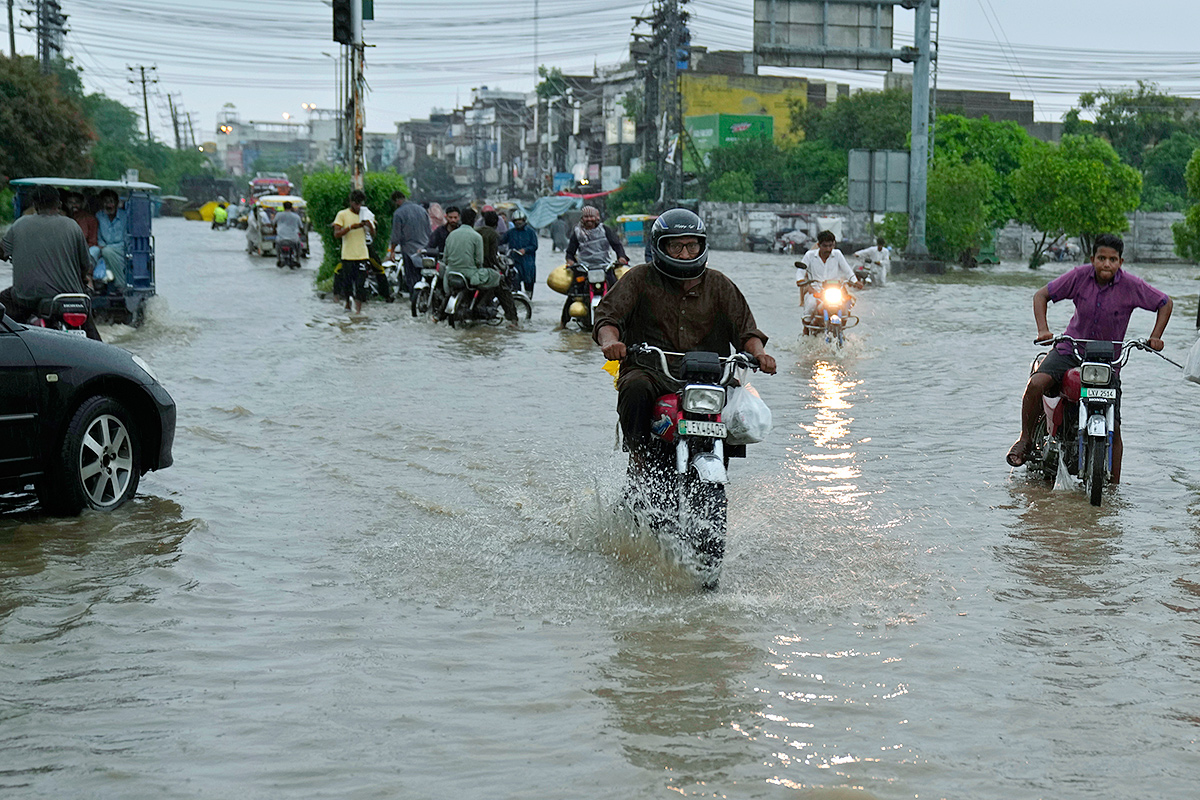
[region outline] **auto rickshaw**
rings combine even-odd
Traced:
[[[292,210],[300,216],[302,222],[301,235],[301,257],[308,257],[309,253],[308,235],[310,227],[306,202],[302,197],[291,195],[266,195],[255,199],[254,205],[249,206],[247,232],[247,252],[262,256],[272,256],[276,254],[274,217],[283,207],[283,202],[291,202]]]
[[[144,321],[146,301],[156,294],[154,239],[152,232],[153,197],[161,188],[146,182],[46,177],[12,179],[8,184],[14,189],[14,212],[18,219],[31,204],[30,193],[34,186],[45,185],[87,195],[110,189],[116,192],[126,216],[126,244],[124,257],[126,286],[122,293],[108,283],[98,288],[91,299],[91,307],[96,319],[138,327]]]

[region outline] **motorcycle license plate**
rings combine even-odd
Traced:
[[[682,436],[700,436],[714,438],[726,438],[727,434],[725,423],[693,420],[680,420],[677,425],[677,433]]]
[[[1086,387],[1082,389],[1082,396],[1091,399],[1111,399],[1115,400],[1117,395],[1117,390],[1114,388],[1090,388]]]

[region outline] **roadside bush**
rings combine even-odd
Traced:
[[[658,200],[660,188],[656,169],[651,165],[631,174],[618,190],[607,196],[606,208],[610,221],[621,215],[632,214],[651,214]]]
[[[351,190],[351,176],[346,171],[318,171],[305,176],[303,196],[307,204],[312,230],[319,234],[323,243],[324,257],[316,279],[319,284],[331,277],[340,257],[340,241],[333,236],[332,225],[337,213],[348,205],[348,197]],[[364,190],[367,196],[365,205],[376,215],[376,252],[382,256],[390,239],[392,214],[391,194],[396,190],[409,191],[405,178],[394,172],[367,173],[364,178]]]
[[[710,184],[705,197],[709,200],[719,202],[743,202],[752,203],[759,202],[762,197],[755,189],[753,176],[737,170],[722,175]]]

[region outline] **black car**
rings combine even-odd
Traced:
[[[0,491],[19,491],[33,483],[42,506],[50,513],[76,515],[84,508],[110,510],[134,496],[142,473],[171,466],[176,417],[176,405],[143,360],[123,349],[67,332],[19,324],[5,314],[0,305]]]

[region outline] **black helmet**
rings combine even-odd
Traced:
[[[700,277],[706,269],[708,255],[706,230],[703,222],[694,212],[681,208],[675,208],[665,212],[656,219],[650,231],[650,240],[653,264],[661,273],[670,278],[683,281]],[[697,237],[700,241],[701,248],[699,253],[689,258],[675,258],[666,253],[664,246],[668,240],[685,236]]]

